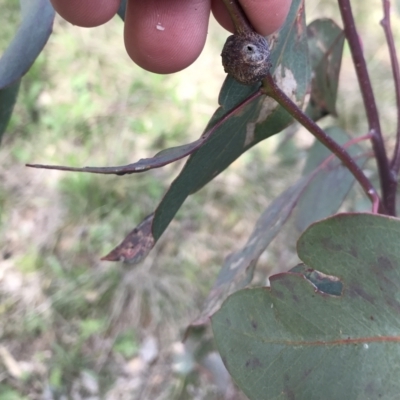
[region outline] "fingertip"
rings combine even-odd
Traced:
[[[266,36],[278,30],[283,24],[289,12],[291,4],[291,0],[239,0],[246,14],[249,18],[255,29],[261,34]]]
[[[198,0],[194,1],[180,0],[148,0],[144,2],[140,0],[129,0],[126,11],[124,36],[126,50],[134,62],[148,71],[163,74],[167,74],[177,72],[185,68],[194,62],[200,54],[204,46],[206,38],[210,8],[209,0]]]
[[[120,0],[50,0],[55,10],[66,20],[72,24],[83,27],[93,27],[101,25],[109,21],[116,13],[120,5]]]
[[[228,31],[232,33],[234,33],[234,25],[230,16],[222,0],[212,0],[212,12],[214,17],[221,26]]]

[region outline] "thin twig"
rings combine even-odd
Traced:
[[[381,22],[385,35],[389,51],[392,69],[395,91],[397,110],[397,120],[396,143],[392,161],[391,162],[391,169],[394,175],[397,177],[399,173],[400,169],[400,74],[399,63],[398,59],[391,26],[390,11],[390,0],[382,0],[383,10],[384,16]]]
[[[371,200],[373,207],[373,212],[377,212],[378,208],[380,213],[385,213],[384,205],[380,203],[379,195],[370,181],[365,175],[362,170],[346,150],[329,136],[294,103],[278,86],[275,82],[271,74],[269,74],[263,81],[263,85],[265,93],[276,101],[323,144],[337,156],[349,170],[360,184],[366,194]]]
[[[388,214],[395,215],[395,199],[397,183],[395,178],[391,172],[389,163],[382,136],[378,112],[371,84],[361,46],[350,4],[350,0],[338,0],[340,10],[344,26],[345,35],[349,44],[363,100],[368,122],[369,131],[372,135],[372,145],[376,160],[379,174],[382,193],[382,201]]]
[[[254,32],[254,30],[250,23],[248,19],[237,0],[223,0],[224,3],[229,13],[233,23],[235,27],[235,33],[242,34],[250,32]]]

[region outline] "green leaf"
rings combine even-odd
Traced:
[[[49,0],[20,0],[21,8],[22,21],[12,41],[0,59],[0,89],[4,88],[14,83],[22,77],[28,70],[42,50],[52,32],[52,28],[55,12]]]
[[[257,143],[281,131],[291,123],[292,119],[286,111],[275,103],[272,99],[262,96],[249,104],[222,124],[213,134],[195,153],[191,155],[182,171],[174,181],[155,211],[152,223],[152,232],[154,243],[158,240],[188,196],[197,191],[214,178],[242,154]],[[272,70],[278,83],[295,102],[302,104],[309,82],[309,71],[307,45],[305,34],[304,7],[302,0],[294,0],[288,17],[283,28],[274,36],[275,40],[272,44],[271,56]],[[221,106],[216,112],[207,126],[206,131],[231,110],[257,90],[259,84],[249,87],[238,83],[228,76],[221,90],[219,101]],[[130,262],[129,258],[124,258],[126,262]],[[132,253],[137,254],[133,249]]]
[[[313,119],[317,120],[324,116],[329,114],[336,115],[336,103],[340,70],[345,36],[343,30],[333,21],[329,19],[318,19],[307,26],[307,33],[311,64],[313,75],[311,86],[311,92],[310,101],[305,112]]]
[[[5,131],[12,114],[17,97],[20,85],[20,79],[18,81],[4,89],[0,89],[0,142]]]
[[[212,318],[212,325],[217,346],[228,369],[238,385],[250,399],[340,400],[345,399],[396,399],[399,393],[400,355],[400,246],[400,219],[369,214],[341,214],[314,224],[303,233],[298,242],[298,255],[307,267],[270,277],[271,288],[243,289],[229,297],[220,310]],[[321,278],[325,283],[342,282],[341,290],[333,291],[333,286],[318,287]],[[312,279],[306,273],[317,272]]]
[[[296,227],[301,232],[313,222],[334,214],[338,210],[355,182],[355,178],[347,168],[341,164],[341,162],[335,157],[335,162],[331,163],[332,172],[328,174],[320,175],[316,177],[303,193],[299,202],[296,214]],[[307,175],[325,160],[329,156],[330,152],[327,148],[318,141],[316,141],[309,151],[303,174]],[[353,157],[360,168],[364,165],[368,158],[360,145],[354,144],[347,149],[348,153]],[[351,139],[344,131],[337,127],[331,127],[324,131],[338,143],[343,145]]]
[[[154,157],[141,159],[137,162],[122,166],[108,167],[87,167],[79,168],[53,165],[33,164],[26,164],[29,167],[54,170],[69,171],[103,174],[112,174],[121,175],[144,172],[150,169],[158,168],[174,162],[191,154],[204,145],[226,120],[236,113],[240,113],[243,108],[262,95],[261,90],[257,90],[245,100],[238,105],[234,105],[233,109],[229,111],[231,113],[224,116],[216,122],[214,126],[209,126],[200,138],[193,142],[175,147],[165,149],[155,155]]]
[[[154,156],[149,158],[143,158],[136,162],[123,166],[101,167],[85,167],[79,168],[55,165],[33,164],[26,164],[29,167],[54,170],[91,173],[98,174],[113,174],[121,176],[127,174],[143,172],[156,168],[159,168],[192,154],[197,148],[199,148],[204,141],[205,137],[201,137],[201,138],[193,142],[183,145],[162,150]]]

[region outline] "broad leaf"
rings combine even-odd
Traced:
[[[288,113],[279,106],[272,100],[263,96],[243,108],[241,112],[234,115],[222,124],[213,134],[188,160],[184,168],[172,184],[159,205],[155,211],[152,227],[152,233],[155,243],[167,227],[187,197],[201,188],[226,168],[243,153],[257,143],[280,131],[290,124],[292,120]],[[307,44],[305,36],[304,13],[304,3],[300,0],[293,0],[290,13],[283,28],[275,36],[275,40],[271,53],[272,70],[278,83],[295,102],[301,104],[305,95],[309,80],[309,74]],[[223,85],[219,99],[221,106],[216,112],[207,127],[206,131],[224,116],[234,107],[256,91],[259,85],[248,87],[235,82],[232,78],[228,77]]]
[[[49,0],[20,0],[21,8],[22,21],[14,38],[0,59],[0,89],[4,88],[12,84],[21,78],[28,70],[42,50],[52,32],[52,28],[55,12]]]
[[[290,272],[276,275],[270,278],[271,288],[246,289],[235,293],[226,300],[222,307],[212,318],[212,325],[217,345],[225,364],[236,382],[251,400],[294,399],[298,400],[387,399],[396,399],[399,393],[398,378],[400,371],[400,296],[400,219],[369,214],[341,214],[314,224],[303,233],[298,242],[298,255],[305,265]]]
[[[0,141],[1,143],[2,136],[5,131],[12,114],[17,97],[19,89],[20,83],[20,79],[18,81],[4,89],[0,89]]]
[[[335,163],[331,164],[332,169],[331,173],[316,177],[303,193],[298,205],[296,213],[296,227],[301,232],[313,222],[334,214],[340,207],[349,192],[355,181],[354,177],[351,173],[339,160],[335,158]],[[303,174],[307,175],[326,159],[331,152],[317,140],[308,153],[307,160]],[[351,139],[344,131],[337,127],[327,128],[325,132],[330,136],[338,143],[343,145]],[[347,148],[348,153],[353,156],[357,164],[362,167],[368,159],[367,155],[363,154],[363,148],[355,144]]]
[[[339,76],[343,51],[344,39],[344,33],[340,27],[333,21],[329,19],[319,19],[311,23],[307,28],[307,33],[310,56],[311,66],[313,72],[310,101],[305,112],[316,121],[327,114],[336,115],[336,104]]]

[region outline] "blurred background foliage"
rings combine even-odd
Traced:
[[[228,386],[226,374],[215,355],[206,351],[193,338],[184,346],[181,341],[186,325],[196,317],[225,257],[245,243],[258,216],[271,200],[298,178],[312,139],[308,133],[293,127],[251,149],[206,187],[189,198],[149,257],[136,268],[98,261],[107,252],[154,208],[185,161],[141,174],[120,177],[34,170],[23,167],[26,162],[79,166],[123,165],[154,154],[159,150],[197,139],[217,106],[218,93],[225,75],[220,64],[220,51],[228,34],[212,20],[206,47],[199,59],[185,71],[167,76],[151,74],[135,66],[125,53],[122,37],[123,23],[116,17],[104,26],[93,29],[77,28],[57,17],[47,46],[22,81],[20,94],[0,151],[0,340],[0,400],[29,399],[219,399]],[[389,60],[381,27],[381,2],[377,0],[367,3],[355,0],[354,9],[378,101],[388,148],[392,147],[396,113]],[[367,128],[349,51],[345,46],[337,107],[342,126],[353,136],[365,134]],[[291,268],[297,261],[294,249],[298,232],[289,224],[260,259],[254,284],[264,284],[270,273]],[[18,1],[0,0],[0,55],[11,39],[19,23]],[[331,17],[341,24],[335,1],[306,1],[308,22],[318,17]],[[349,208],[367,203],[355,187]],[[392,24],[398,39],[400,26],[397,13]],[[323,126],[330,126],[330,117],[321,122]],[[243,397],[233,391],[231,399]],[[207,356],[196,357],[202,349]]]

